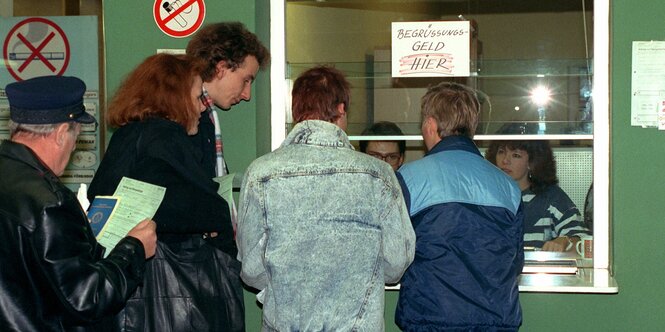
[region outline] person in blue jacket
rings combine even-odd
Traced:
[[[512,179],[499,169],[484,159],[472,140],[479,120],[480,104],[474,90],[456,83],[443,82],[428,89],[421,102],[422,134],[428,151],[424,158],[403,165],[397,173],[416,234],[416,248],[415,259],[402,278],[400,293],[395,316],[396,323],[402,330],[410,331],[516,331],[522,323],[522,317],[518,289],[518,277],[522,270],[524,260],[523,243],[523,220],[520,190]]]

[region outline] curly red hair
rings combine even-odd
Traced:
[[[156,54],[147,58],[128,75],[116,92],[109,107],[106,117],[107,123],[112,127],[121,127],[130,122],[141,121],[151,117],[159,117],[168,119],[181,125],[187,129],[198,121],[200,112],[191,101],[191,89],[196,77],[198,77],[205,63],[200,60],[184,55]]]

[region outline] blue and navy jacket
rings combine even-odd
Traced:
[[[395,319],[398,326],[407,331],[440,331],[459,330],[506,331],[517,330],[521,324],[522,316],[518,296],[518,278],[523,266],[523,221],[520,190],[514,181],[502,171],[484,159],[472,141],[462,135],[443,138],[423,159],[406,164],[397,172],[416,234],[416,250],[414,262],[403,275]]]

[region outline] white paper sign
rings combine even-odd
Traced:
[[[658,129],[661,130],[665,130],[665,98],[658,103]]]
[[[392,22],[392,77],[468,77],[470,69],[470,26],[469,21],[426,21],[422,22]]]
[[[654,127],[661,127],[659,118],[663,112],[663,100],[665,100],[665,42],[661,41],[634,41],[632,51],[631,104],[631,126]]]

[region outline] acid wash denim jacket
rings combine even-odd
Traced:
[[[237,235],[239,258],[242,262],[241,278],[249,285],[260,290],[257,297],[263,304],[263,331],[384,331],[384,283],[397,283],[414,257],[415,236],[398,182],[392,169],[387,163],[354,150],[343,130],[331,123],[317,120],[307,120],[296,125],[279,149],[257,159],[248,167],[241,187]]]

